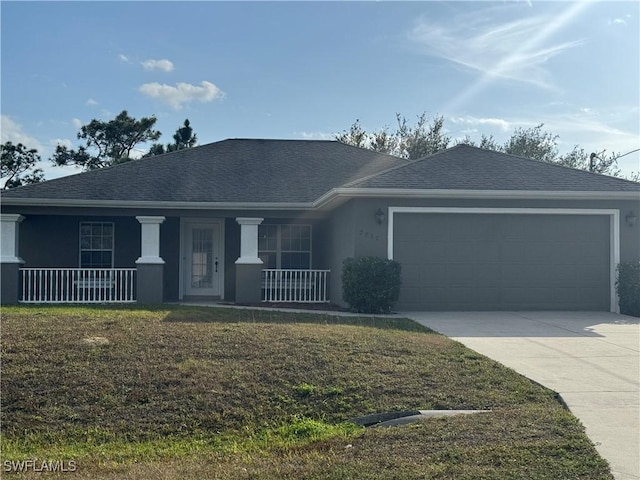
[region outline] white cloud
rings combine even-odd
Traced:
[[[447,23],[436,23],[426,18],[420,19],[409,33],[409,39],[423,48],[425,54],[442,58],[478,72],[483,76],[483,82],[498,78],[527,83],[546,88],[553,88],[553,83],[545,64],[552,58],[582,44],[582,40],[555,41],[552,37],[578,15],[588,2],[581,2],[570,6],[560,14],[519,17],[510,21],[495,20],[501,17],[494,7],[472,13],[466,12],[451,16]],[[478,89],[482,82],[478,82],[474,88]]]
[[[618,18],[610,19],[608,23],[610,25],[622,25],[627,26],[627,20],[631,20],[631,15],[627,14],[624,18]]]
[[[119,60],[125,63],[131,63],[131,62],[127,56],[123,54],[119,54],[118,56]]]
[[[24,132],[21,125],[16,122],[8,115],[2,114],[0,118],[1,123],[0,134],[0,143],[12,142],[14,144],[22,143],[24,145],[29,148],[34,148],[41,152],[42,152],[42,146],[38,140]]]
[[[100,104],[95,100],[93,98],[89,98],[85,103],[86,106],[96,106]]]
[[[73,118],[71,122],[76,129],[80,129],[81,128],[83,124],[81,120],[77,118]]]
[[[177,110],[181,109],[185,104],[197,101],[202,103],[211,102],[224,96],[224,94],[217,86],[210,82],[206,81],[202,81],[200,86],[182,82],[180,82],[173,86],[156,82],[144,84],[138,90],[145,95],[159,100],[171,106]]]
[[[166,72],[170,72],[170,71],[174,70],[174,65],[171,61],[167,59],[163,59],[159,60],[150,59],[140,63],[144,68],[148,70],[162,70]]]
[[[512,126],[510,122],[506,120],[498,118],[492,118],[476,117],[468,115],[466,116],[450,117],[448,120],[456,124],[461,124],[475,126],[480,125],[485,126],[490,126],[499,127],[503,131],[508,131]]]
[[[333,133],[323,132],[319,131],[311,132],[301,131],[303,132],[296,132],[295,134],[300,136],[302,139],[309,140],[335,140],[335,134]]]

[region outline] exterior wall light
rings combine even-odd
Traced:
[[[375,217],[376,221],[378,224],[382,224],[383,223],[385,219],[385,215],[384,211],[380,208],[378,208],[378,209],[375,213]]]
[[[629,212],[625,217],[626,223],[629,227],[633,227],[636,223],[637,222],[637,218],[635,214],[633,212]]]

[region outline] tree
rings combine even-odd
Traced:
[[[82,126],[77,135],[78,139],[85,140],[86,146],[81,146],[76,150],[58,145],[52,160],[58,166],[73,164],[79,165],[88,170],[98,169],[132,160],[131,153],[138,144],[156,140],[161,136],[160,132],[153,129],[157,119],[153,117],[144,117],[139,120],[129,116],[125,109],[113,119],[107,122],[94,119],[89,124]]]
[[[499,144],[492,135],[482,134],[479,145],[467,135],[455,144],[464,144],[525,157],[601,174],[620,176],[621,172],[617,164],[618,155],[612,153],[607,156],[605,151],[588,154],[577,145],[570,152],[560,155],[558,145],[558,136],[544,130],[544,124],[541,123],[531,128],[516,128],[510,138],[503,144]],[[448,147],[452,140],[444,133],[444,120],[442,116],[437,116],[429,123],[426,113],[419,115],[415,126],[409,125],[405,117],[397,113],[398,130],[390,135],[387,128],[371,133],[366,132],[357,120],[349,130],[335,136],[336,140],[352,145],[395,155],[413,160],[435,153]],[[640,172],[631,175],[630,180],[637,181],[640,177]]]
[[[399,128],[394,132],[390,133],[387,127],[372,133],[365,132],[358,119],[349,129],[335,135],[335,139],[343,143],[384,153],[392,154],[403,158],[414,159],[426,156],[448,147],[451,139],[443,133],[444,120],[443,116],[437,116],[429,124],[429,118],[425,112],[417,117],[416,125],[410,125],[405,117],[398,113],[395,117]]]
[[[358,147],[379,151],[375,148],[375,144],[371,145],[370,139],[371,135],[364,131],[360,124],[359,118],[355,120],[348,131],[343,131],[343,133],[335,135],[335,139],[339,142]]]
[[[151,147],[148,153],[143,156],[146,157],[162,154],[194,147],[197,142],[197,135],[193,133],[193,130],[188,119],[185,119],[183,126],[177,129],[174,135],[173,134],[174,143],[167,144],[166,149],[162,143],[154,143]]]
[[[160,143],[154,143],[150,148],[149,152],[143,155],[143,158],[145,158],[166,153],[166,151],[164,145]]]
[[[541,123],[534,127],[526,129],[524,128],[516,128],[511,136],[502,147],[501,151],[511,154],[544,161],[550,163],[556,162],[558,158],[558,153],[557,140],[559,137],[543,130],[544,124]]]
[[[1,166],[0,177],[4,178],[8,177],[2,189],[7,189],[29,184],[42,182],[44,179],[44,174],[41,168],[33,168],[41,159],[36,149],[29,149],[21,143],[15,145],[11,142],[7,142],[0,147],[1,151]]]
[[[409,126],[405,117],[397,113],[396,116],[399,128],[397,134],[401,155],[402,157],[414,160],[435,153],[448,147],[451,141],[450,137],[446,136],[443,131],[444,119],[442,116],[436,116],[429,125],[426,112],[424,112],[416,118],[418,118],[415,126]]]
[[[606,174],[616,176],[620,176],[620,170],[617,164],[617,156],[614,152],[607,156],[605,150],[597,153],[593,152],[589,154],[582,148],[576,144],[571,151],[558,157],[556,163],[565,166],[578,169],[585,170],[600,174]]]
[[[167,152],[175,151],[194,147],[197,142],[197,135],[193,133],[193,130],[188,119],[185,119],[183,127],[178,128],[173,136],[174,143],[167,146]]]

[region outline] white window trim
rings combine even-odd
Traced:
[[[313,269],[313,225],[309,224],[293,223],[281,223],[277,224],[263,224],[259,226],[273,226],[277,227],[276,232],[276,250],[258,250],[258,257],[261,252],[270,253],[276,253],[276,269],[282,269],[281,262],[281,257],[283,253],[302,253],[307,251],[283,251],[281,246],[282,234],[282,226],[294,226],[309,227],[309,241],[310,239],[309,252],[309,264],[308,269]]]
[[[393,259],[394,239],[394,214],[399,213],[434,213],[457,214],[504,214],[537,215],[607,215],[610,219],[610,304],[610,312],[619,313],[618,299],[615,286],[617,278],[617,266],[620,261],[620,211],[616,209],[577,209],[555,208],[505,208],[463,207],[397,207],[389,206],[388,211],[388,250],[387,254],[389,259]]]
[[[111,250],[111,266],[107,268],[113,268],[114,268],[115,256],[115,222],[91,221],[80,221],[79,224],[79,234],[78,241],[79,249],[78,266],[81,268],[98,268],[96,267],[82,267],[82,255],[83,251],[99,251],[95,249],[82,249],[82,224],[99,224],[103,225],[107,224],[111,225],[112,231]],[[108,251],[103,249],[98,250],[101,251]],[[108,267],[101,267],[106,268]]]

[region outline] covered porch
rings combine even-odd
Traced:
[[[257,217],[205,217],[149,215],[127,216],[68,216],[57,220],[39,215],[2,214],[2,304],[29,303],[138,303],[149,304],[178,301],[203,300],[253,304],[261,302],[326,303],[330,301],[330,270],[325,268],[322,227],[317,222]],[[54,221],[59,228],[51,229]]]

